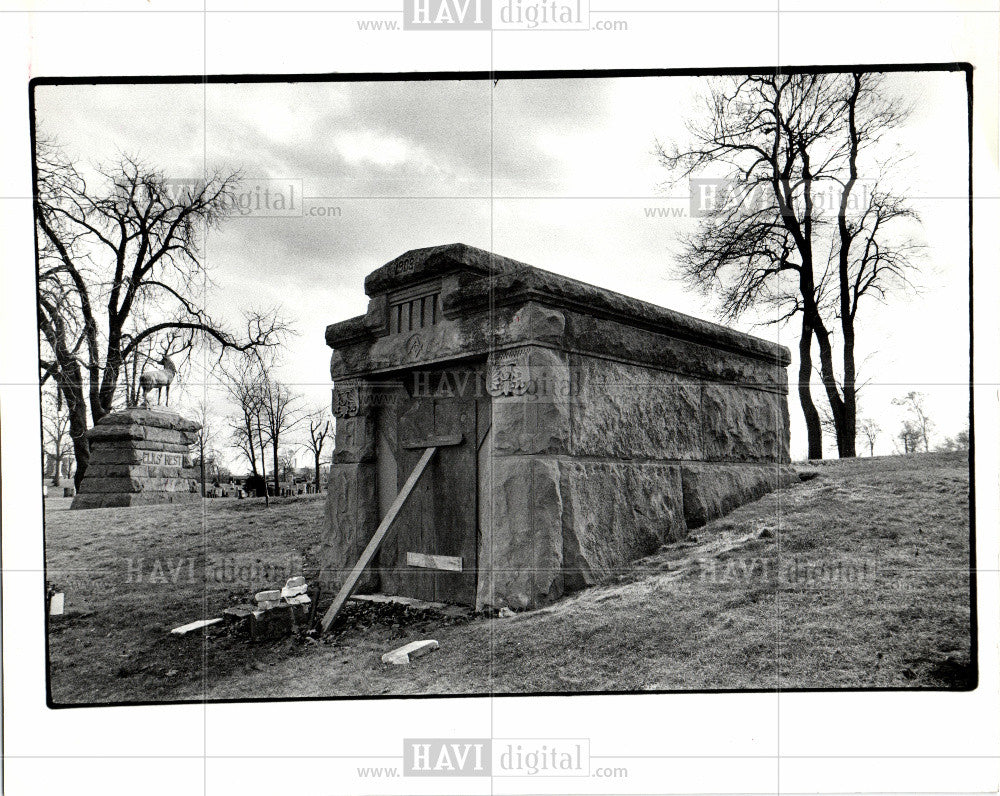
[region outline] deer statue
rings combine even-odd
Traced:
[[[169,391],[170,385],[176,374],[176,367],[170,358],[165,353],[160,361],[161,368],[144,371],[139,378],[139,382],[143,397],[143,405],[149,407],[149,393],[155,388],[157,392],[157,405],[159,405],[162,390],[166,387],[165,405],[169,405]]]

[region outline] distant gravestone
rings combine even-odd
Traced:
[[[196,470],[191,466],[190,446],[196,442],[200,424],[186,419],[177,413],[163,408],[133,407],[104,416],[88,433],[91,455],[85,474],[71,509],[131,506],[199,500]]]

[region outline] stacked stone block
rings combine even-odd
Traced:
[[[200,498],[196,471],[191,465],[191,445],[197,441],[201,425],[167,409],[134,407],[109,414],[101,419],[88,433],[91,455],[80,489],[72,504],[71,509],[119,507],[192,501]]]

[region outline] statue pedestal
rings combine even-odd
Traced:
[[[201,425],[165,408],[134,407],[106,415],[88,433],[91,453],[89,463],[71,509],[131,506],[196,501],[200,499],[196,471],[191,465],[190,446],[197,441]]]

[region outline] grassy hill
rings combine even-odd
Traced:
[[[587,589],[548,607],[510,617],[445,617],[382,606],[352,606],[334,632],[321,640],[297,638],[257,645],[219,633],[173,637],[170,628],[220,611],[272,583],[220,582],[210,574],[220,561],[249,555],[267,563],[299,556],[307,578],[314,577],[322,498],[277,500],[267,510],[257,501],[207,501],[201,506],[66,511],[58,498],[46,506],[47,579],[67,594],[67,616],[50,621],[51,688],[55,704],[100,702],[362,695],[806,688],[971,688],[976,684],[970,653],[968,460],[964,454],[929,454],[809,464],[810,480],[765,497],[697,531],[694,539],[666,547],[624,571],[612,582]],[[438,639],[440,650],[403,668],[382,665],[381,653],[421,637]]]

